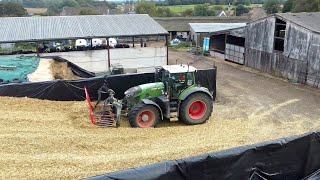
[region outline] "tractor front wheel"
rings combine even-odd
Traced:
[[[137,128],[147,128],[154,127],[158,124],[160,117],[159,112],[157,108],[151,105],[141,104],[137,104],[130,110],[129,115],[129,121],[131,126]]]
[[[204,123],[208,120],[211,115],[213,106],[212,103],[212,99],[207,95],[203,93],[196,93],[189,96],[181,103],[179,115],[179,119],[180,119],[185,123],[189,125],[203,124]]]

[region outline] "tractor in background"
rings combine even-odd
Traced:
[[[155,83],[149,83],[136,86],[129,89],[124,93],[125,95],[124,99],[118,100],[114,98],[114,92],[106,87],[104,87],[105,91],[109,93],[109,97],[105,100],[101,111],[97,113],[91,103],[90,98],[86,89],[86,95],[90,108],[91,119],[94,124],[104,126],[107,124],[111,126],[119,126],[120,122],[120,114],[127,114],[129,119],[130,125],[137,128],[143,128],[156,127],[160,121],[165,119],[176,118],[189,125],[195,125],[205,123],[211,115],[213,108],[213,97],[208,89],[197,84],[195,80],[195,76],[196,68],[188,65],[166,65],[168,66],[157,67],[155,74]]]

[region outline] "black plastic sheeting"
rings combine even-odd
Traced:
[[[42,82],[32,83],[28,83],[10,84],[0,85],[0,96],[23,97],[51,100],[60,101],[81,101],[85,100],[84,87],[87,87],[91,100],[97,100],[98,96],[97,92],[99,88],[103,85],[105,78],[108,83],[108,87],[112,89],[116,92],[116,98],[122,99],[126,90],[134,86],[153,82],[155,81],[155,77],[154,73],[145,73],[143,74],[116,75],[112,75],[105,77],[98,77],[90,78],[82,80],[70,81],[63,80],[55,81]],[[207,70],[198,70],[196,76],[202,77],[197,80],[202,86],[209,88],[208,89],[212,92],[214,97],[216,96],[216,69],[209,69]],[[102,97],[103,99],[107,97]]]
[[[90,78],[95,77],[95,73],[88,71],[82,68],[81,68],[73,63],[65,59],[58,56],[45,56],[40,58],[51,59],[52,59],[58,62],[65,62],[67,63],[69,68],[71,68],[72,72],[76,75],[83,78]]]
[[[265,143],[254,145],[236,148],[220,152],[203,155],[190,158],[154,164],[142,167],[108,174],[89,178],[89,180],[109,180],[113,179],[130,180],[136,179],[153,180],[168,180],[166,179],[182,180],[186,179],[191,180],[207,179],[214,180],[242,180],[246,179],[251,180],[315,180],[320,178],[320,132],[313,132],[305,135],[277,140]]]

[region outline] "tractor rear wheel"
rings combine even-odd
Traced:
[[[206,122],[209,118],[211,115],[213,106],[211,97],[203,93],[194,93],[189,96],[181,103],[179,115],[179,119],[183,121],[185,123],[189,125],[193,125],[202,124]]]
[[[141,104],[137,104],[132,108],[131,109],[129,113],[129,122],[132,127],[139,128],[147,128],[154,127],[158,124],[160,119],[159,110],[155,107],[151,105],[142,104],[141,102]]]

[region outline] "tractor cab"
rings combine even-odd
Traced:
[[[196,68],[186,65],[171,65],[169,66],[163,66],[160,68],[158,68],[156,72],[159,74],[156,77],[160,78],[157,80],[160,81],[164,84],[166,93],[170,94],[170,98],[175,99],[177,99],[180,93],[184,90],[191,86],[195,85],[195,76]]]

